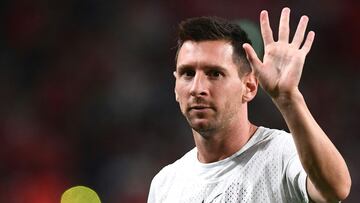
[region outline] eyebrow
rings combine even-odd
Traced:
[[[226,73],[228,73],[228,70],[225,68],[221,66],[217,65],[209,64],[204,64],[206,65],[201,65],[201,68],[199,69],[206,70],[216,70]],[[181,65],[177,67],[176,66],[176,71],[182,72],[181,71],[196,69],[194,67],[194,66],[186,64],[182,64],[184,65]]]

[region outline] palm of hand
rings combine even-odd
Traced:
[[[308,20],[307,16],[303,16],[300,20],[299,24],[294,36],[293,41],[289,44],[289,9],[285,7],[281,15],[279,29],[279,40],[275,42],[272,35],[272,31],[269,24],[268,15],[266,11],[261,12],[260,19],[261,29],[265,47],[265,52],[263,62],[261,62],[250,45],[245,44],[244,47],[251,65],[262,87],[271,97],[275,98],[283,94],[288,94],[295,90],[297,90],[301,76],[302,71],[306,55],[310,50],[314,37],[314,32],[309,32],[303,46],[300,48],[301,44],[303,40]]]
[[[300,50],[288,44],[281,42],[275,42],[270,44],[265,47],[265,54],[263,60],[263,64],[261,68],[262,69],[261,74],[258,74],[258,77],[260,84],[264,89],[267,92],[272,96],[276,97],[281,93],[285,93],[290,91],[298,86],[300,80],[305,57]]]

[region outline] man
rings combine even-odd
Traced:
[[[179,40],[175,76],[176,80],[175,93],[182,112],[191,126],[196,147],[178,160],[162,169],[154,178],[151,185],[148,202],[213,202],[337,202],[346,198],[350,192],[351,180],[345,161],[332,143],[313,118],[298,87],[306,55],[310,50],[315,34],[311,30],[304,41],[308,17],[302,16],[293,38],[289,44],[289,22],[290,8],[284,8],[281,13],[278,40],[274,41],[269,22],[267,11],[261,11],[260,22],[265,51],[263,61],[259,60],[246,35],[238,26],[222,19],[205,17],[190,19],[181,23],[179,29]],[[268,94],[285,119],[291,134],[278,130],[258,127],[248,121],[247,105],[256,95],[258,82]]]

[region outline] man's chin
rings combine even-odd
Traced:
[[[191,120],[189,123],[192,129],[200,133],[205,132],[213,131],[214,129],[214,127],[211,122],[208,121],[210,120],[204,119],[193,119],[195,120]]]

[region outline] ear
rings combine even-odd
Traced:
[[[179,99],[178,95],[176,91],[177,90],[174,90],[175,94],[175,98],[178,103],[179,101],[178,102]]]
[[[245,89],[244,91],[245,91],[243,95],[243,102],[249,102],[256,96],[258,87],[258,81],[253,72],[252,72],[247,75],[243,77],[243,81]]]
[[[179,98],[177,93],[176,88],[174,88],[175,98],[178,103],[178,98]],[[177,78],[177,72],[175,71],[174,70],[173,75],[175,78],[176,80]]]

